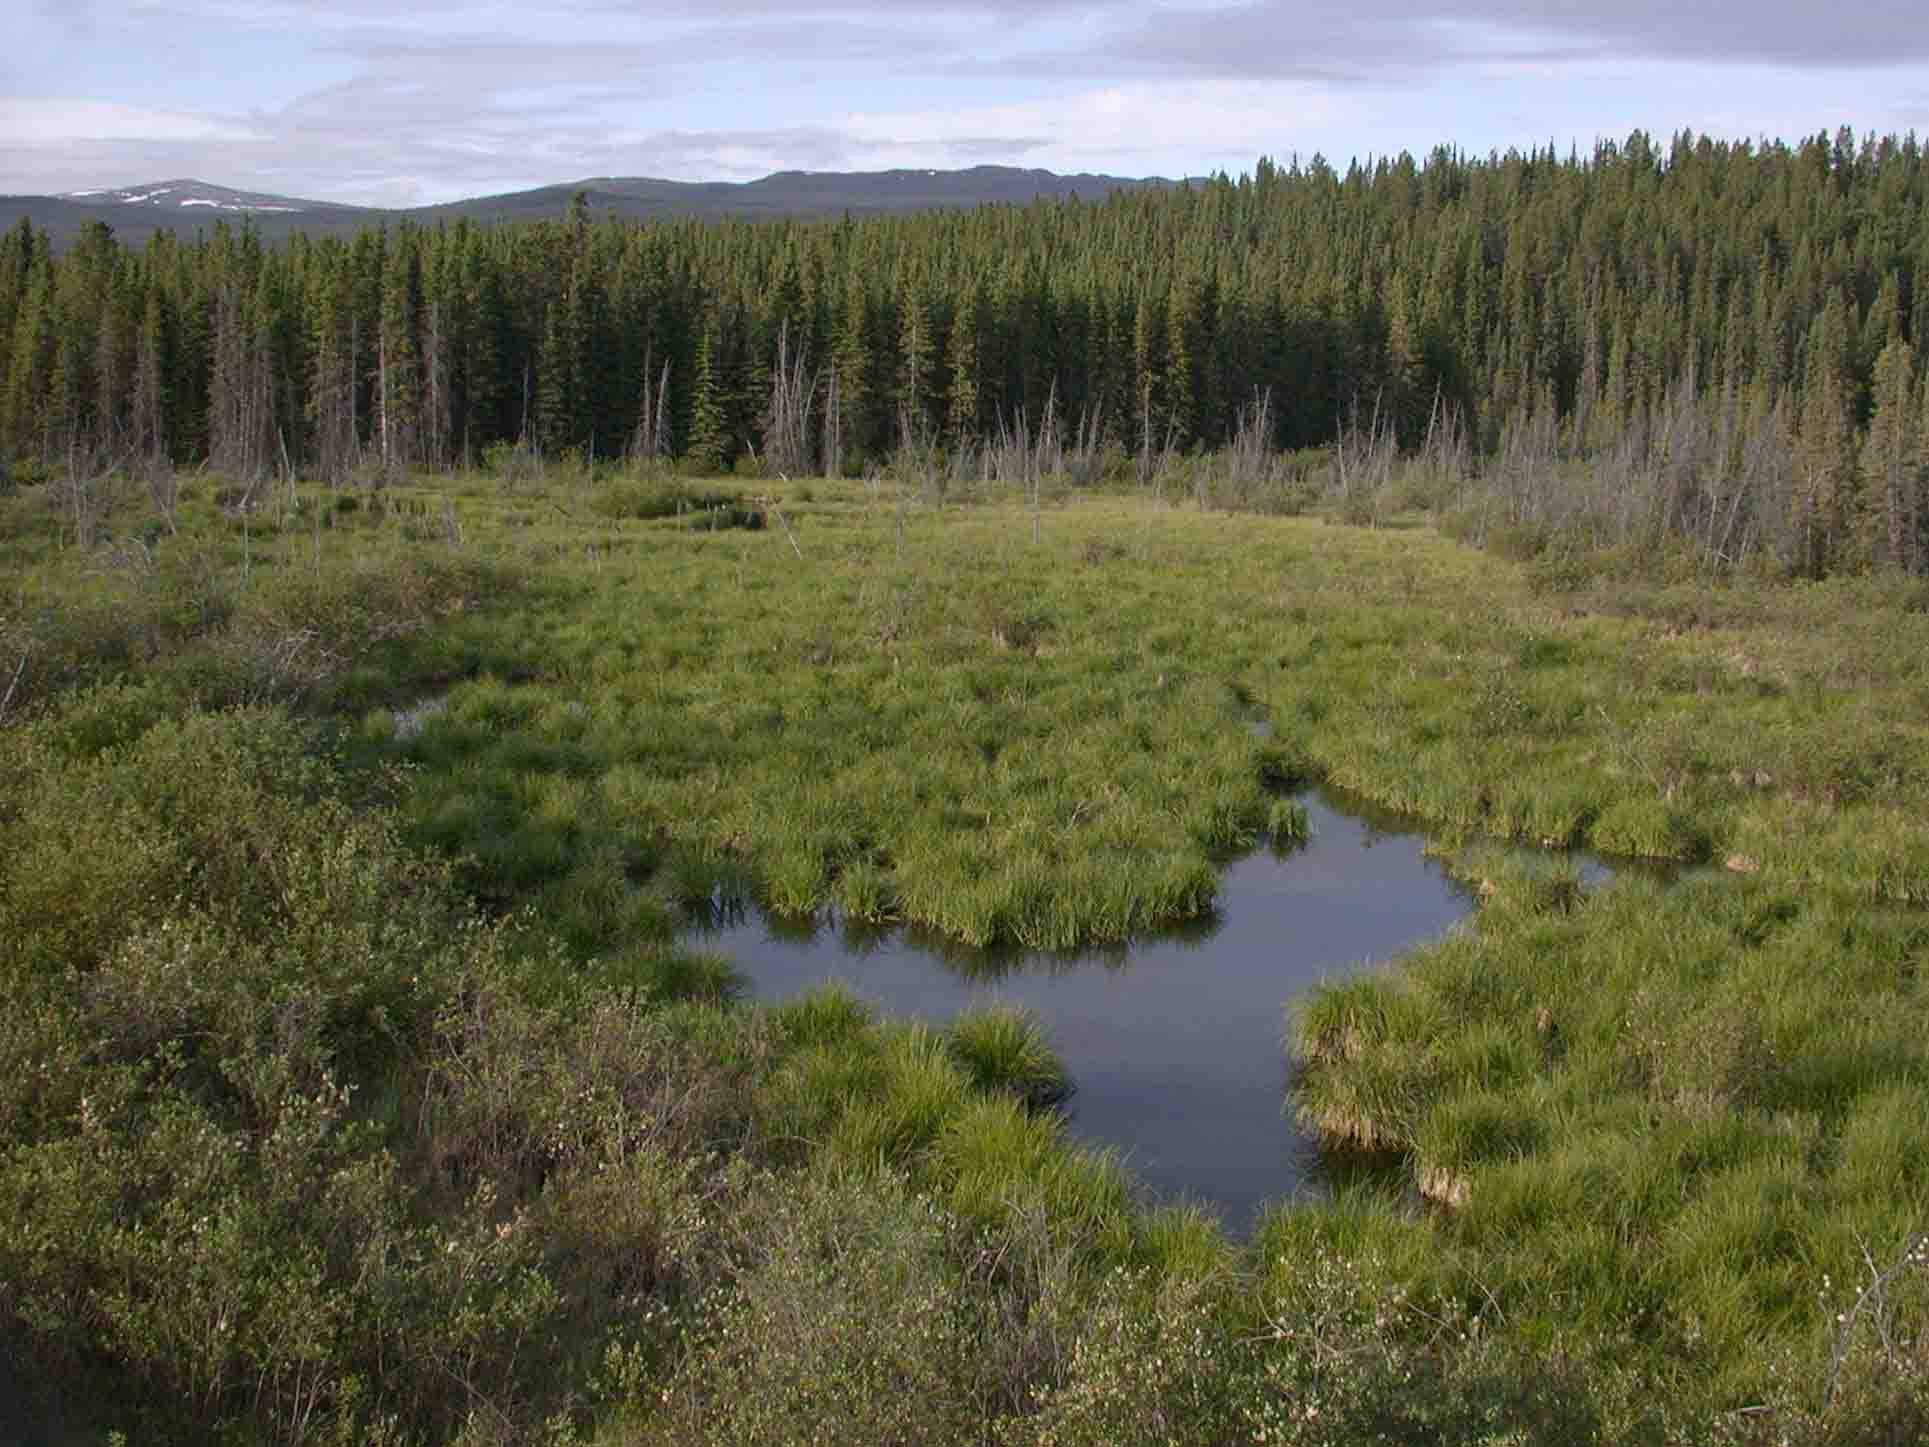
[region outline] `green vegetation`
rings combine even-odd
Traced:
[[[949,1050],[979,1088],[1010,1092],[1030,1105],[1050,1105],[1063,1100],[1073,1086],[1053,1053],[1040,1023],[1024,1011],[1007,1007],[987,1007],[967,1011],[955,1019],[947,1029]]]
[[[192,243],[161,232],[133,250],[92,222],[60,256],[26,220],[0,236],[0,492],[16,476],[55,479],[68,536],[92,544],[103,472],[139,480],[166,519],[181,471],[211,460],[243,503],[290,469],[371,491],[416,466],[482,465],[508,482],[593,476],[599,512],[640,518],[702,502],[650,481],[610,482],[611,459],[767,480],[894,469],[932,499],[996,482],[1013,490],[1060,478],[1266,512],[1298,512],[1324,500],[1345,520],[1373,524],[1418,507],[1461,537],[1537,564],[1534,577],[1556,592],[1587,574],[1579,558],[1604,551],[1615,569],[1820,576],[1879,568],[1929,570],[1928,416],[1922,355],[1929,324],[1929,169],[1916,139],[1817,135],[1796,145],[1720,143],[1683,132],[1664,146],[1639,131],[1585,157],[1536,151],[1473,159],[1444,147],[1338,173],[1321,160],[1083,202],[779,225],[593,222],[586,202],[542,225],[413,227],[264,243],[220,224]],[[734,503],[704,508],[708,526],[762,517]]]
[[[0,498],[12,688],[0,738],[0,1322],[21,1404],[0,1427],[258,1440],[911,1441],[1904,1441],[1924,1431],[1924,1007],[1929,618],[1906,579],[1710,586],[1599,580],[1549,595],[1535,572],[1416,530],[1219,514],[1140,495],[924,507],[899,487],[820,481],[726,504],[785,519],[759,531],[589,505],[601,484],[467,477],[401,482],[347,513],[306,484],[240,515],[194,484],[159,531],[145,493],[113,493],[92,549],[73,547],[48,482]],[[1318,776],[1423,819],[1483,900],[1476,924],[1392,967],[1319,990],[1292,1019],[1293,1110],[1369,1160],[1325,1200],[1283,1205],[1241,1246],[1188,1206],[1145,1203],[1116,1161],[1070,1147],[1050,1106],[1071,1085],[1032,1021],[993,1009],[940,1030],[881,1020],[837,990],[766,1008],[739,1004],[728,963],[677,948],[680,921],[740,904],[920,922],[954,940],[1056,949],[1121,938],[1210,908],[1219,859],[1305,830],[1278,786]],[[1542,844],[1580,844],[1674,863],[1589,890]]]
[[[1929,893],[1929,411],[1918,354],[1929,319],[1929,179],[1914,141],[1737,147],[1636,137],[1584,160],[1534,155],[1282,171],[1106,202],[840,224],[476,227],[263,246],[247,232],[127,251],[95,228],[58,259],[29,227],[0,237],[0,1435],[252,1442],[1354,1441],[1906,1442],[1929,1434],[1926,916]],[[845,992],[750,1007],[729,962],[680,948],[682,925],[743,909],[913,927],[959,948],[1070,953],[1207,915],[1226,858],[1305,838],[1291,786],[1315,780],[1416,820],[1483,903],[1472,928],[1304,1000],[1286,1025],[1294,1110],[1330,1141],[1331,1195],[1281,1206],[1241,1245],[1188,1205],[1145,1202],[1118,1161],[1071,1147],[1052,1105],[1074,1087],[1033,1021],[994,1010],[936,1028],[879,1019]],[[1559,851],[1585,846],[1621,859],[1616,882],[1590,886]]]

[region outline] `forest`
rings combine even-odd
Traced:
[[[1235,446],[1284,453],[1355,439],[1435,455],[1457,476],[1479,473],[1514,540],[1650,548],[1677,542],[1712,572],[1748,563],[1795,575],[1923,565],[1924,328],[1929,325],[1929,182],[1915,137],[1858,140],[1846,131],[1790,146],[1634,135],[1584,157],[1532,151],[1472,160],[1447,149],[1336,170],[1318,159],[1167,191],[852,222],[599,224],[582,204],[559,224],[380,231],[271,248],[223,224],[189,242],[162,235],[131,255],[98,225],[58,257],[25,221],[0,244],[0,457],[77,473],[208,465],[233,478],[298,467],[336,484],[379,470],[471,464],[511,448],[530,458],[678,458],[692,470],[851,474],[920,448],[953,477],[983,476],[1002,442],[1071,444],[1089,473],[1150,470]]]
[[[480,1447],[859,1442],[1029,1447],[1210,1443],[1893,1447],[1929,1440],[1929,530],[1928,219],[1917,143],[1836,135],[1787,146],[1631,139],[1592,153],[1276,166],[1171,191],[862,221],[462,226],[264,245],[244,227],[123,249],[103,227],[57,253],[28,227],[0,242],[0,1439],[57,1447],[146,1441]],[[1308,1173],[1245,1222],[1152,1186],[1131,1155],[1085,1137],[1061,1023],[998,994],[1014,972],[1132,992],[1138,942],[1177,938],[1167,985],[1206,994],[1231,871],[1263,854],[1279,885],[1258,938],[1294,936],[1326,804],[1397,824],[1455,923],[1388,960],[1347,960],[1280,1000],[1258,1106],[1303,1131]],[[953,1013],[893,1017],[845,983],[765,993],[711,931],[722,920],[861,950],[912,936],[972,999]]]

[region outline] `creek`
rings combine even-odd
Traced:
[[[732,958],[756,999],[781,1000],[830,980],[841,980],[885,1014],[943,1023],[967,1006],[997,1002],[1035,1011],[1077,1087],[1064,1109],[1072,1137],[1118,1151],[1135,1175],[1158,1196],[1191,1198],[1216,1210],[1230,1230],[1244,1234],[1264,1204],[1312,1186],[1319,1170],[1318,1144],[1293,1121],[1285,1100],[1289,1066],[1281,1040],[1292,999],[1326,977],[1381,963],[1456,926],[1475,907],[1472,895],[1423,852],[1423,836],[1411,826],[1320,790],[1301,797],[1311,828],[1307,843],[1285,854],[1263,848],[1226,864],[1213,914],[1157,936],[1073,956],[974,952],[915,928],[873,929],[826,914],[799,920],[767,915],[750,906],[724,909],[689,941]]]

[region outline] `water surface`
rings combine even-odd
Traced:
[[[941,1024],[969,1005],[1000,1002],[1028,1007],[1040,1016],[1077,1087],[1065,1110],[1073,1137],[1119,1150],[1137,1176],[1159,1194],[1188,1196],[1219,1209],[1229,1228],[1244,1231],[1262,1204],[1301,1188],[1317,1163],[1316,1147],[1283,1111],[1287,1067],[1282,1042],[1287,1002],[1326,976],[1382,961],[1440,934],[1471,912],[1472,898],[1422,853],[1422,835],[1384,819],[1372,820],[1327,794],[1304,796],[1311,841],[1287,856],[1261,850],[1225,867],[1214,917],[1161,937],[1076,957],[989,955],[906,930],[877,931],[842,926],[831,917],[786,922],[746,910],[699,934],[696,942],[732,957],[758,999],[780,1000],[830,980],[842,980],[888,1015],[917,1017]]]

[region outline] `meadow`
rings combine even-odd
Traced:
[[[371,492],[290,483],[251,500],[194,480],[165,518],[132,493],[109,499],[93,546],[73,542],[50,483],[0,495],[0,988],[0,1329],[31,1428],[62,1439],[219,1434],[232,1441],[1399,1441],[1904,1442],[1925,1434],[1929,890],[1929,593],[1918,579],[1703,579],[1667,560],[1509,561],[1390,513],[1381,525],[1221,511],[1150,493],[675,476],[557,467],[544,478],[433,474]],[[741,1004],[728,962],[678,947],[685,922],[724,901],[923,926],[963,945],[1059,951],[1120,940],[1208,912],[1229,855],[1303,826],[1282,790],[1318,779],[1416,819],[1483,899],[1474,926],[1392,964],[1332,982],[1280,1023],[1298,1111],[1346,1165],[1327,1196],[1282,1204],[1241,1244],[1186,1202],[1149,1202],[1118,1161],[1068,1145],[1051,1107],[1069,1085],[1033,1021],[994,1013],[941,1028],[885,1020],[837,989],[771,1007]],[[1613,883],[1586,887],[1558,851],[1584,846],[1624,861]]]

